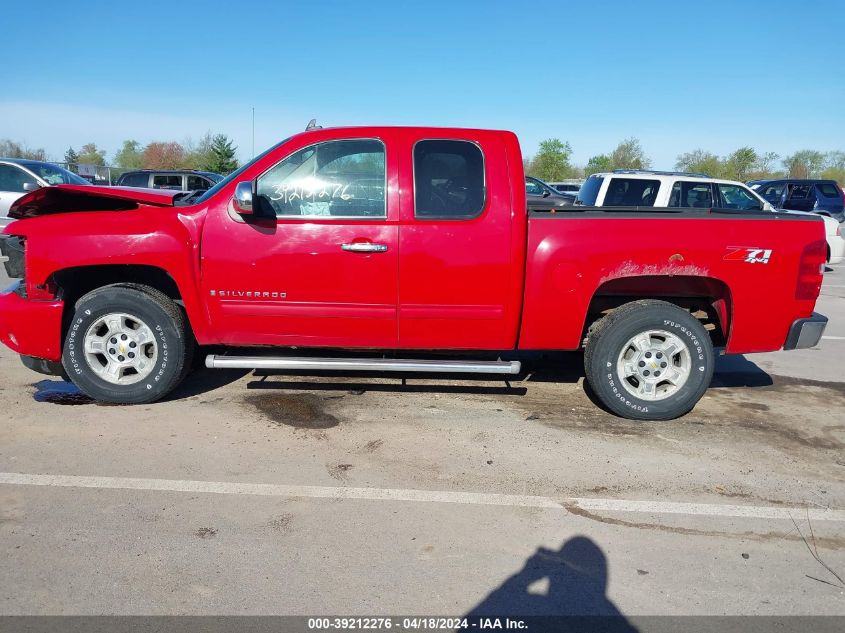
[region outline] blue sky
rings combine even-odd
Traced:
[[[799,149],[845,150],[845,12],[840,2],[809,2],[788,5],[772,2],[613,2],[510,2],[296,1],[115,2],[42,0],[37,7],[25,2],[3,3],[5,61],[0,67],[0,136],[44,148],[56,159],[68,148],[93,140],[112,155],[124,138],[142,141],[198,139],[207,129],[234,137],[241,159],[251,156],[251,108],[256,109],[256,152],[302,128],[312,116],[324,125],[415,124],[503,128],[518,132],[524,151],[532,154],[542,138],[557,137],[572,144],[574,162],[584,164],[590,156],[611,150],[623,137],[637,136],[656,167],[672,168],[677,154],[700,147],[723,155],[744,144],[783,155]]]

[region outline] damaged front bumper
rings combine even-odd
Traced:
[[[21,281],[16,281],[0,292],[0,341],[14,351],[22,355],[53,361],[59,361],[61,357],[61,341],[63,306],[63,301],[35,301],[22,297],[18,291]]]

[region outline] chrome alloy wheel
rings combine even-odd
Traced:
[[[617,373],[624,388],[633,396],[639,399],[649,401],[659,401],[674,395],[688,380],[692,366],[690,351],[685,343],[676,335],[663,330],[649,330],[633,336],[622,348],[617,361]]]
[[[158,345],[152,329],[137,317],[124,313],[111,313],[98,318],[87,330],[83,342],[86,361],[92,370],[103,380],[116,385],[130,385],[145,379],[155,367],[158,356]]]

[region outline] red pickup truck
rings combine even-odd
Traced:
[[[196,345],[229,346],[230,352],[206,357],[207,367],[492,373],[519,374],[521,352],[585,349],[585,376],[599,399],[615,414],[636,419],[670,419],[690,411],[710,384],[716,346],[734,354],[806,347],[817,344],[827,320],[814,312],[826,256],[822,218],[728,209],[657,209],[569,207],[557,212],[527,212],[522,158],[516,136],[510,132],[467,129],[360,127],[309,130],[284,140],[194,200],[174,191],[65,186],[38,189],[15,202],[2,245],[9,274],[21,280],[0,295],[0,339],[35,369],[62,371],[86,394],[103,401],[141,404],[163,398],[186,376]],[[235,348],[270,346],[278,351],[239,356]],[[329,348],[309,358],[291,348]]]

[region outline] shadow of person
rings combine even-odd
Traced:
[[[629,632],[637,631],[609,599],[606,594],[608,575],[607,559],[601,549],[590,538],[578,536],[564,542],[558,552],[541,547],[526,561],[522,569],[506,580],[465,616],[474,621],[487,617],[530,618],[529,631],[596,631]]]

